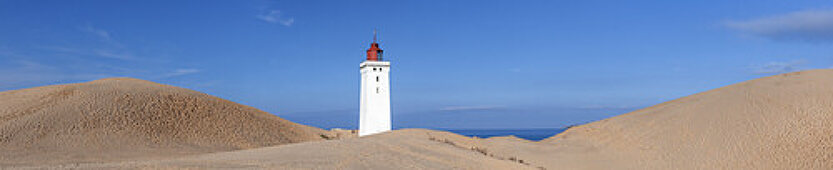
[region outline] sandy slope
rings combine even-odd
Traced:
[[[107,161],[91,163],[53,165],[34,165],[40,168],[257,168],[284,169],[833,169],[833,87],[833,70],[812,70],[757,79],[689,96],[612,118],[572,128],[563,133],[540,142],[533,142],[511,137],[501,137],[485,139],[469,138],[447,132],[416,129],[399,130],[368,137],[309,142],[215,153],[129,161]]]
[[[235,103],[198,92],[137,79],[115,78],[76,84],[59,85],[0,92],[0,165],[16,165],[73,162],[95,162],[171,156],[252,148],[307,141],[320,140],[321,135],[328,132],[315,128],[293,123],[257,109]]]
[[[533,142],[511,137],[503,137],[484,139],[470,138],[447,132],[418,129],[405,129],[367,137],[300,143],[253,149],[169,158],[133,161],[53,165],[43,166],[22,166],[37,168],[67,168],[98,169],[126,168],[133,169],[176,169],[187,168],[210,169],[242,168],[253,169],[449,169],[609,169],[625,164],[623,162],[585,154],[592,150],[579,147],[560,147],[547,143]]]
[[[536,168],[509,160],[502,160],[487,156],[460,145],[443,141],[445,139],[465,141],[473,139],[451,133],[418,129],[407,129],[366,137],[301,143],[238,151],[189,156],[176,159],[167,159],[159,160],[68,165],[73,168],[146,168],[150,169],[189,168],[235,168],[280,169],[536,169]]]
[[[833,169],[833,70],[812,70],[785,74],[753,80],[689,96],[623,115],[570,129],[561,134],[544,141],[558,147],[588,148],[586,153],[576,154],[582,156],[589,155],[622,161],[621,167],[650,167],[660,169],[681,167],[703,169]]]

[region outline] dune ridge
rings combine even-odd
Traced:
[[[307,141],[321,140],[326,131],[294,123],[251,107],[242,105],[195,91],[131,78],[111,78],[84,83],[48,86],[0,92],[0,125],[0,164],[101,161],[133,159],[151,157],[183,155],[254,148]]]
[[[684,167],[699,169],[833,169],[833,70],[810,70],[772,76],[739,83],[685,97],[615,117],[571,128],[560,134],[542,141],[560,147],[567,146],[591,148],[594,150],[585,154],[594,155],[629,162],[629,168],[650,167],[661,169]]]

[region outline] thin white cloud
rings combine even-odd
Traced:
[[[596,104],[592,105],[585,105],[576,107],[576,108],[581,109],[629,109],[638,108],[641,106],[633,105],[605,105]]]
[[[490,110],[504,108],[503,106],[485,105],[476,105],[474,106],[453,106],[443,107],[438,110],[443,111],[461,111],[480,110]]]
[[[79,28],[79,30],[92,34],[104,40],[108,40],[108,41],[112,39],[110,32],[109,32],[105,30],[96,28],[88,24]]]
[[[201,72],[201,70],[197,69],[187,68],[183,68],[181,69],[177,69],[172,71],[172,72],[164,74],[160,77],[164,78],[167,78],[180,76],[197,73]]]
[[[124,60],[137,60],[139,59],[124,50],[118,50],[115,48],[92,49],[75,48],[59,46],[44,46],[40,48],[46,50],[53,52],[57,54],[64,54],[73,56],[78,57],[88,57],[86,56],[92,57],[113,59]],[[121,51],[117,53],[116,51]]]
[[[291,26],[294,22],[294,18],[290,17],[284,17],[280,10],[270,10],[262,14],[256,15],[256,18],[269,23],[275,23],[280,24],[286,26]]]
[[[6,90],[12,88],[26,87],[32,85],[41,85],[45,83],[54,83],[70,81],[98,79],[110,76],[106,74],[78,74],[68,73],[59,68],[29,60],[16,60],[12,62],[12,66],[8,67],[0,68],[0,90]]]
[[[64,47],[54,47],[56,46],[46,47],[46,48],[53,51],[72,54],[79,55],[87,56],[91,56],[114,59],[123,60],[136,60],[137,58],[130,54],[128,49],[121,43],[113,38],[111,33],[106,30],[94,27],[90,24],[85,24],[87,25],[77,27],[81,31],[90,34],[102,40],[104,44],[96,48],[99,49],[87,49]]]
[[[88,25],[80,26],[79,25],[78,30],[96,37],[108,46],[122,49],[126,47],[125,46],[113,36],[112,32],[92,26],[91,24],[86,24]]]
[[[123,60],[131,60],[135,59],[133,56],[125,53],[114,53],[109,51],[103,50],[96,50],[94,54],[100,57],[116,59]]]
[[[803,65],[807,63],[802,60],[795,60],[797,61],[783,62],[771,62],[759,65],[753,66],[752,68],[752,72],[756,74],[776,74],[792,72],[801,70]]]
[[[744,33],[780,41],[796,41],[819,42],[833,42],[833,8],[826,10],[807,10],[772,16],[742,21],[730,21],[726,23],[726,26]]]
[[[89,24],[76,27],[76,31],[85,35],[98,42],[91,44],[84,44],[84,40],[68,46],[38,45],[33,48],[17,49],[6,46],[0,45],[0,57],[6,62],[0,62],[0,90],[4,90],[59,83],[66,83],[91,80],[109,77],[133,77],[152,80],[164,79],[193,74],[201,72],[199,69],[185,68],[174,63],[169,62],[162,57],[153,57],[161,54],[152,54],[142,53],[143,58],[138,57],[128,48],[120,43],[109,31],[97,28]]]

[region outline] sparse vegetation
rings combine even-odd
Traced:
[[[473,146],[468,149],[486,156],[487,156],[500,160],[507,160],[519,163],[520,164],[526,165],[530,165],[530,164],[521,159],[516,158],[518,157],[510,156],[508,159],[503,157],[495,156],[494,154],[490,153],[489,153],[487,149],[482,147]],[[465,147],[458,145],[452,141],[448,139],[438,139],[432,136],[429,136],[429,140],[443,143],[459,148],[465,148]],[[539,166],[538,169],[546,169],[544,168]]]
[[[473,147],[470,149],[480,153],[484,155],[490,155],[485,148],[475,147]]]

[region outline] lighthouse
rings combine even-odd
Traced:
[[[365,136],[392,130],[391,129],[390,94],[390,81],[389,77],[390,67],[390,62],[383,59],[383,52],[376,41],[376,33],[374,30],[374,36],[370,48],[366,51],[367,55],[366,60],[360,63],[361,83],[360,88],[360,109],[359,132],[359,136]]]

